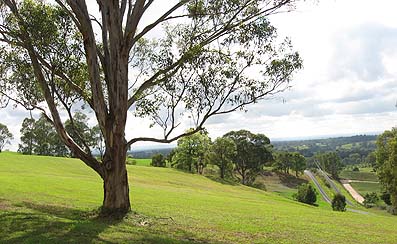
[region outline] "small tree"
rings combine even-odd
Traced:
[[[189,136],[184,137],[178,140],[178,146],[175,153],[173,159],[177,168],[192,172],[194,171],[202,175],[203,170],[206,165],[205,157],[208,152],[211,141],[206,131],[201,131]],[[189,133],[190,130],[186,132]]]
[[[13,136],[11,132],[9,131],[7,126],[3,124],[0,123],[0,152],[2,151],[5,145],[6,144],[10,144],[10,140],[14,139],[13,138]]]
[[[339,193],[337,193],[332,200],[332,209],[335,211],[346,211],[346,200],[345,196]]]
[[[364,196],[364,200],[363,203],[366,208],[370,208],[376,205],[376,203],[379,201],[379,197],[378,197],[376,192],[371,192],[373,193],[368,193]]]
[[[296,195],[294,196],[297,201],[308,204],[313,205],[314,205],[317,199],[316,192],[316,190],[309,184],[302,184],[298,187],[298,191]]]
[[[161,154],[157,154],[153,155],[152,159],[151,166],[158,167],[166,167],[166,158]]]
[[[380,197],[385,203],[385,204],[389,205],[393,204],[391,202],[390,192],[389,194],[387,191],[386,191],[382,192],[382,193]]]
[[[33,143],[35,135],[34,134],[34,129],[35,121],[32,117],[30,118],[25,118],[23,121],[20,131],[21,135],[20,139],[21,143],[19,145],[18,152],[31,155],[33,152]]]
[[[226,174],[231,172],[233,168],[232,160],[236,153],[236,146],[234,142],[234,141],[229,138],[222,138],[222,137],[216,139],[211,147],[210,159],[211,163],[219,167],[220,178],[224,179]]]

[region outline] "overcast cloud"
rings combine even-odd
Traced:
[[[281,36],[289,36],[304,60],[304,68],[294,78],[291,89],[271,100],[267,100],[249,107],[249,113],[240,112],[212,118],[206,126],[212,138],[220,136],[230,130],[247,129],[257,133],[264,133],[272,139],[292,139],[324,136],[347,135],[380,132],[395,126],[397,119],[396,99],[397,89],[397,28],[396,1],[384,0],[375,1],[371,0],[320,0],[317,5],[310,1],[300,5],[295,12],[277,15],[271,18],[272,23],[277,27]],[[20,108],[10,108],[0,110],[0,122],[8,125],[15,137],[11,149],[16,151],[19,140],[19,130],[22,119],[30,114]],[[161,129],[151,128],[146,120],[128,121],[126,137],[143,135],[150,136],[161,136]],[[185,121],[184,125],[189,127],[189,121]]]

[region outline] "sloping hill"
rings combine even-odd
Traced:
[[[395,243],[397,239],[396,226],[397,217],[333,212],[327,207],[315,207],[304,205],[271,193],[239,185],[228,185],[212,181],[206,177],[184,173],[172,169],[132,166],[128,166],[131,186],[132,213],[125,219],[117,222],[98,219],[94,210],[99,207],[102,199],[102,184],[99,178],[78,160],[72,159],[20,155],[13,153],[0,153],[0,242],[15,243],[60,243],[64,242],[81,243],[198,243]]]

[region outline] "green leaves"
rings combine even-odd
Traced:
[[[250,185],[255,179],[257,175],[263,168],[263,166],[267,165],[273,161],[273,156],[272,156],[270,140],[263,134],[254,134],[248,131],[244,130],[238,131],[231,131],[224,135],[224,137],[233,140],[236,146],[236,153],[233,158],[233,162],[236,170],[240,175],[242,184]]]
[[[69,15],[62,8],[40,1],[25,0],[19,3],[17,13],[7,12],[3,25],[7,25],[7,30],[1,33],[5,39],[13,46],[1,46],[0,64],[2,72],[2,76],[0,79],[0,96],[7,97],[11,97],[20,104],[28,108],[32,108],[44,101],[43,95],[37,80],[35,72],[42,72],[46,80],[45,81],[54,94],[54,99],[69,104],[78,99],[86,99],[90,93],[86,91],[86,85],[88,81],[87,66],[83,49],[82,39]],[[32,62],[30,55],[35,55],[41,66],[41,71],[33,71]],[[33,47],[34,54],[29,54],[27,50],[29,46]]]
[[[378,137],[377,141],[376,160],[377,164],[376,166],[377,172],[380,182],[386,191],[390,196],[391,201],[395,214],[397,211],[397,149],[397,131],[396,127],[391,130],[386,131]]]

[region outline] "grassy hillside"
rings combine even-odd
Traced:
[[[131,186],[130,193],[134,212],[122,221],[109,221],[98,218],[95,211],[100,205],[102,198],[102,183],[98,176],[78,160],[72,159],[20,155],[12,153],[0,153],[0,242],[15,243],[71,243],[216,243],[395,243],[397,239],[396,226],[396,217],[360,214],[348,212],[342,213],[330,211],[329,206],[314,207],[301,204],[275,194],[243,186],[222,184],[201,176],[184,173],[172,169],[132,166],[128,166]]]

